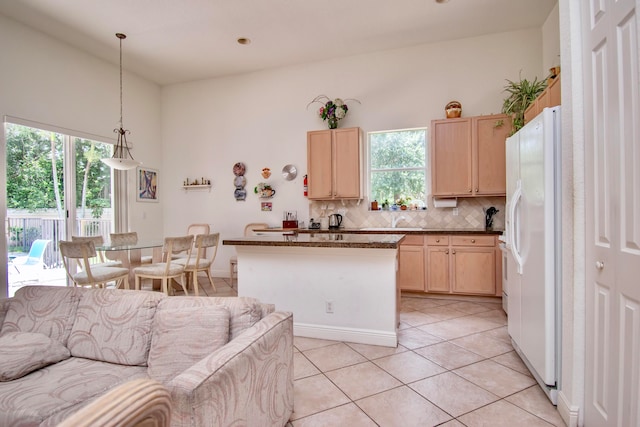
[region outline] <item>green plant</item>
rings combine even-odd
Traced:
[[[546,81],[538,81],[536,76],[533,81],[521,78],[519,82],[515,82],[507,79],[508,84],[502,90],[508,94],[503,103],[502,112],[513,117],[513,131],[514,133],[524,126],[524,112],[529,106],[542,92],[546,87]]]

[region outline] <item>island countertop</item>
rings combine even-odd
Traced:
[[[392,234],[367,234],[333,233],[302,233],[288,232],[288,234],[283,234],[271,233],[263,235],[223,239],[223,245],[247,246],[274,246],[297,247],[353,248],[388,249],[397,249],[405,236],[404,233]]]
[[[453,235],[471,235],[469,234],[479,235],[483,234],[490,235],[501,235],[505,231],[501,229],[486,229],[468,228],[464,229],[458,228],[453,229],[433,228],[422,228],[412,227],[406,228],[400,227],[396,228],[386,227],[371,227],[367,228],[350,228],[328,229],[309,229],[303,228],[292,229],[276,228],[256,229],[253,231],[261,233],[281,233],[286,232],[304,234],[318,234],[322,233],[337,234],[387,234],[422,235],[444,234]]]

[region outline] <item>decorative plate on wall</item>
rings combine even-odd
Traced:
[[[233,171],[234,175],[239,176],[243,176],[245,173],[245,167],[244,163],[240,162],[237,162],[233,167]]]
[[[284,166],[282,170],[282,174],[285,180],[290,181],[294,179],[297,175],[297,168],[293,165],[289,164]]]

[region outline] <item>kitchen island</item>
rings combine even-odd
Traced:
[[[222,240],[224,245],[235,245],[238,258],[238,295],[254,297],[266,302],[275,304],[278,310],[291,311],[294,315],[294,335],[298,336],[397,347],[399,291],[396,284],[398,249],[404,234],[344,234],[340,233],[270,234]]]

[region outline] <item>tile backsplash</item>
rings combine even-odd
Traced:
[[[360,203],[356,201],[310,201],[309,206],[309,217],[322,224],[322,228],[326,228],[328,215],[335,213],[343,215],[342,227],[347,228],[382,227],[391,227],[392,217],[405,217],[397,222],[397,227],[416,227],[434,229],[472,229],[485,230],[485,210],[493,205],[499,211],[493,218],[493,230],[503,230],[505,222],[505,197],[477,197],[475,198],[459,198],[457,203],[458,215],[454,215],[454,208],[434,208],[432,200],[429,200],[427,210],[388,211],[371,211],[369,204],[364,201]],[[321,208],[326,205],[326,209]]]

